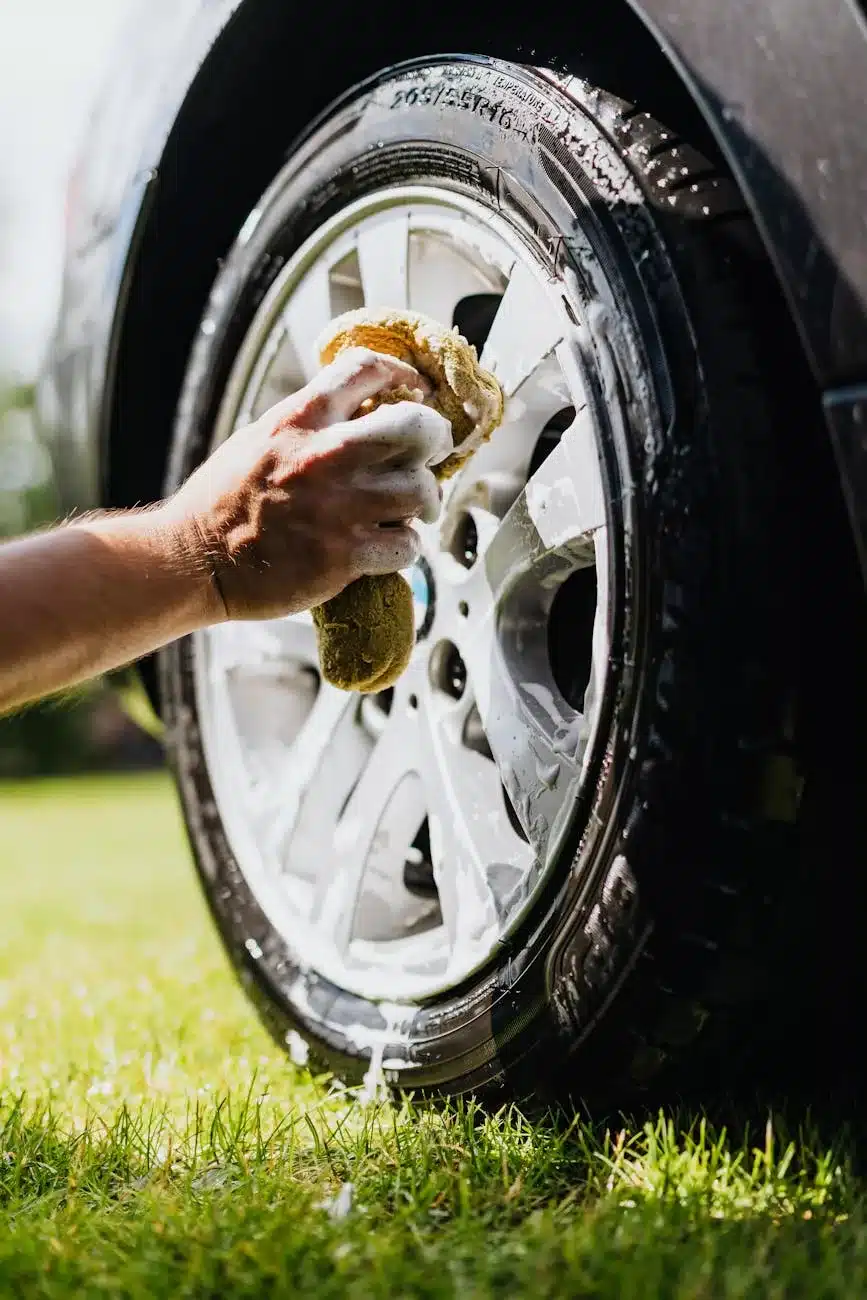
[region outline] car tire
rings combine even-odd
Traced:
[[[757,1023],[782,1011],[771,1004],[774,914],[792,883],[788,864],[798,815],[798,777],[792,758],[792,592],[789,491],[781,420],[786,360],[778,338],[776,294],[749,217],[730,177],[641,109],[579,80],[479,58],[448,56],[391,69],[348,93],[309,129],[251,216],[217,278],[190,360],[177,418],[167,488],[174,489],[208,453],[245,340],[285,267],[317,230],[386,187],[426,187],[478,206],[516,233],[573,319],[604,479],[612,600],[604,693],[584,776],[562,824],[558,847],[522,912],[479,967],[448,987],[413,999],[364,996],[300,957],[292,935],[274,922],[227,826],[225,799],[215,788],[196,680],[196,637],[177,642],[161,654],[160,679],[168,746],[204,891],[234,966],[276,1037],[356,1083],[375,1064],[390,1086],[424,1095],[476,1094],[489,1102],[568,1099],[608,1108],[724,1077],[746,1054]],[[578,616],[562,630],[557,654],[567,659]]]

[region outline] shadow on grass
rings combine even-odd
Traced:
[[[513,1108],[490,1117],[471,1104],[419,1110],[409,1102],[361,1104],[350,1095],[326,1093],[308,1109],[277,1110],[250,1093],[191,1108],[181,1125],[157,1109],[120,1109],[110,1117],[66,1126],[50,1109],[17,1097],[0,1104],[0,1209],[7,1231],[0,1235],[0,1294],[65,1296],[75,1291],[116,1296],[237,1296],[305,1294],[321,1297],[576,1295],[844,1296],[858,1293],[867,1273],[860,1194],[841,1150],[816,1147],[813,1136],[768,1120],[750,1140],[735,1140],[700,1117],[682,1113],[620,1128],[529,1121]]]
[[[134,1111],[124,1105],[107,1118],[94,1113],[77,1123],[64,1120],[45,1103],[31,1106],[23,1095],[0,1103],[0,1205],[16,1212],[45,1200],[79,1199],[96,1206],[157,1183],[188,1193],[216,1181],[212,1171],[222,1171],[225,1183],[273,1174],[316,1192],[349,1181],[373,1203],[395,1211],[402,1201],[447,1217],[461,1214],[469,1201],[479,1200],[512,1218],[561,1202],[636,1199],[691,1206],[721,1219],[755,1213],[847,1212],[856,1190],[845,1141],[824,1146],[811,1126],[790,1127],[784,1116],[767,1116],[755,1127],[744,1114],[734,1132],[704,1116],[680,1111],[639,1122],[600,1126],[579,1119],[530,1121],[514,1106],[491,1116],[471,1102],[419,1109],[408,1099],[398,1105],[385,1101],[363,1104],[346,1092],[326,1093],[310,1107],[286,1110],[254,1096],[255,1083],[247,1094],[191,1105],[182,1124],[157,1107]]]

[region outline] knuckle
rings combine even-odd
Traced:
[[[317,428],[328,423],[331,415],[331,393],[328,388],[311,386],[303,394],[296,408],[276,422],[271,431],[271,438],[283,438],[310,427]]]
[[[408,401],[402,401],[391,408],[400,413],[401,422],[405,429],[414,432],[423,431],[428,420],[431,415],[436,417],[436,413],[419,403]]]
[[[307,420],[320,421],[327,419],[330,413],[330,395],[325,391],[319,391],[311,394],[308,400],[304,414]]]
[[[451,440],[452,434],[451,423],[446,416],[429,408],[423,408],[430,411],[431,415],[435,417],[435,420],[431,421],[431,429],[436,430],[439,436]]]
[[[364,374],[369,371],[380,369],[383,363],[383,358],[368,347],[355,347],[350,349],[344,354],[354,375]]]

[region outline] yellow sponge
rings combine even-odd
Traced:
[[[320,363],[326,365],[347,348],[364,347],[408,361],[431,382],[432,392],[426,403],[443,414],[451,423],[455,451],[432,472],[443,480],[456,472],[491,434],[503,417],[503,395],[497,380],[479,366],[475,348],[454,329],[449,329],[420,314],[386,309],[374,311],[363,309],[336,317],[318,342]],[[399,574],[361,578],[312,612],[317,632],[320,663],[324,678],[341,689],[364,692],[380,691],[394,684],[407,666],[415,640],[413,601],[409,586]],[[365,402],[357,414],[364,414],[382,402],[406,399],[411,395],[398,389]]]

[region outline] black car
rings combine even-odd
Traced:
[[[867,546],[867,182],[867,32],[855,0],[608,0],[563,7],[465,3],[407,9],[291,4],[286,0],[188,0],[133,16],[71,183],[64,297],[38,404],[68,508],[129,506],[170,492],[222,438],[313,375],[313,340],[333,315],[362,305],[412,308],[458,327],[498,376],[507,396],[505,424],[452,485],[412,575],[418,640],[411,667],[393,690],[366,696],[338,692],[319,678],[310,616],[220,626],[188,638],[140,666],[128,696],[161,720],[204,890],[232,960],[273,1033],[354,1081],[363,1075],[421,1093],[618,1102],[748,1070],[751,1046],[779,1037],[801,1044],[812,1020],[833,1037],[854,1017],[862,851],[864,595],[859,565]]]

